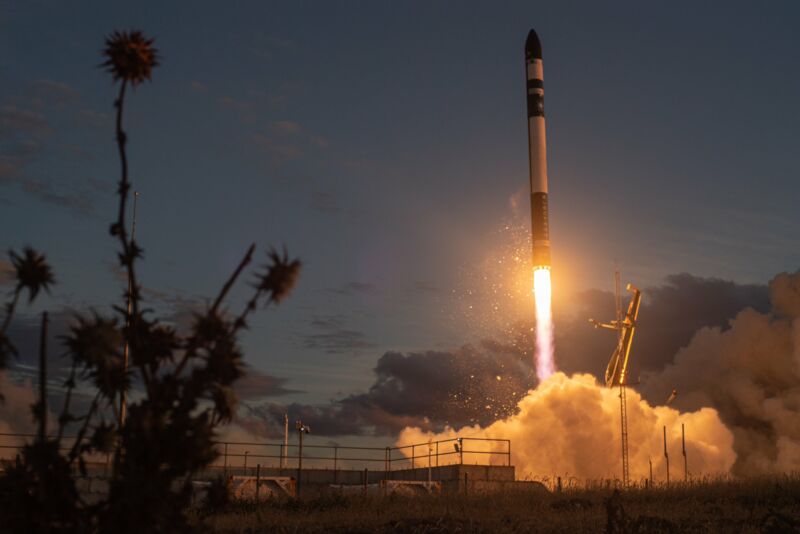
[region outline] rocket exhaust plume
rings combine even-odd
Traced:
[[[534,270],[534,289],[536,313],[536,368],[537,376],[540,382],[548,378],[555,372],[553,338],[553,327],[551,305],[551,282],[549,269],[541,268]]]
[[[555,372],[553,344],[553,328],[551,306],[550,249],[545,124],[543,98],[543,73],[541,45],[535,30],[530,30],[526,41],[525,52],[529,154],[529,169],[530,173],[534,288],[536,308],[536,362],[537,376],[540,381],[545,380]]]

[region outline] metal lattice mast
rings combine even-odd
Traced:
[[[615,296],[616,318],[609,323],[601,323],[592,319],[589,321],[597,328],[616,330],[618,337],[618,342],[606,369],[605,380],[608,387],[619,387],[620,409],[621,448],[623,469],[622,478],[623,487],[627,487],[629,483],[629,458],[626,391],[628,383],[627,375],[630,352],[641,302],[641,293],[633,284],[628,284],[626,289],[634,294],[628,306],[627,313],[623,314],[621,299],[621,288],[619,271],[615,269]]]
[[[622,456],[623,478],[623,487],[627,487],[629,483],[629,462],[628,439],[627,417],[626,394],[626,386],[623,384],[620,385],[620,396],[621,430],[621,448]]]
[[[623,483],[623,487],[627,487],[629,482],[629,461],[628,444],[627,411],[625,377],[622,376],[620,382],[620,410],[621,432],[621,447],[623,474],[622,479]],[[619,270],[615,268],[615,301],[617,325],[621,326],[623,322],[623,316],[621,300],[621,283]],[[621,346],[623,342],[623,332],[621,328],[618,331],[618,346]]]

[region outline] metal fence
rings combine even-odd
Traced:
[[[507,439],[497,439],[466,437],[454,438],[395,447],[365,447],[359,446],[303,444],[294,443],[218,441],[216,445],[220,456],[209,469],[245,473],[259,465],[263,468],[297,469],[301,460],[303,469],[362,470],[382,470],[388,472],[405,469],[434,467],[457,464],[511,466],[511,441]],[[34,438],[35,434],[0,433],[0,459],[13,459],[26,443]],[[88,457],[88,465],[107,471],[110,459],[109,455],[100,454]],[[74,442],[75,437],[64,437],[62,449],[68,451]]]

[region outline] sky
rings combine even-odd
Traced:
[[[763,286],[777,273],[800,267],[800,191],[797,187],[800,35],[795,31],[800,8],[795,2],[746,3],[444,2],[238,2],[224,7],[217,2],[0,2],[0,247],[31,245],[45,252],[59,280],[51,295],[26,311],[96,309],[106,312],[123,291],[108,226],[117,213],[113,188],[119,176],[112,117],[115,86],[99,67],[104,36],[116,29],[137,28],[154,37],[162,59],[151,80],[128,95],[126,112],[131,178],[140,193],[136,236],[146,252],[139,274],[153,309],[179,324],[213,297],[252,241],[264,249],[283,246],[304,262],[300,282],[289,300],[256,316],[242,339],[251,368],[267,377],[282,403],[321,403],[367,392],[376,382],[375,367],[392,362],[391,354],[451,350],[503,331],[498,325],[532,313],[532,300],[520,303],[519,292],[497,291],[498,279],[515,279],[528,236],[528,183],[523,44],[529,28],[535,28],[543,44],[554,287],[557,305],[569,310],[572,295],[612,289],[614,266],[640,287],[662,287],[676,273],[730,281],[738,287]],[[229,308],[240,309],[249,292],[243,286],[233,293]]]

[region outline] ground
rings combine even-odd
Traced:
[[[236,504],[221,512],[195,518],[215,532],[357,532],[361,533],[384,532],[417,533],[434,532],[625,532],[629,533],[650,532],[800,532],[800,477],[781,477],[741,481],[707,481],[667,488],[635,489],[619,492],[607,488],[579,489],[543,495],[512,493],[488,495],[467,495],[459,494],[410,498],[392,497],[330,496],[304,501],[293,500]]]

